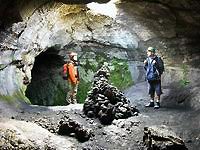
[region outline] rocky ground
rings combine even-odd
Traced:
[[[182,99],[181,95],[183,95],[188,94],[189,90],[188,91],[184,91],[179,97],[173,95],[177,95],[182,92],[177,92],[177,91],[173,93],[170,91],[174,91],[169,87],[163,87],[163,94],[161,100],[161,108],[158,110],[151,109],[147,108],[144,107],[144,104],[148,102],[148,97],[144,91],[147,90],[147,83],[143,82],[136,85],[132,87],[125,92],[127,97],[131,97],[132,101],[131,102],[135,104],[137,106],[141,113],[144,118],[145,116],[145,126],[157,125],[156,126],[162,125],[166,126],[177,135],[183,139],[188,149],[194,150],[199,149],[200,141],[200,124],[199,120],[200,120],[199,110],[195,110],[191,109],[188,105],[183,103],[183,104],[178,102],[178,99]],[[170,98],[167,97],[170,95]]]
[[[91,149],[97,149],[101,150],[108,149],[132,149],[136,150],[147,149],[143,142],[144,131],[144,127],[151,127],[146,130],[151,131],[151,134],[157,134],[158,138],[162,133],[166,139],[171,142],[173,138],[176,142],[184,142],[188,149],[197,150],[200,145],[200,123],[199,112],[195,112],[181,107],[169,108],[164,106],[158,110],[155,110],[151,108],[144,108],[143,105],[147,102],[148,98],[144,91],[146,83],[140,83],[130,88],[129,90],[125,91],[125,95],[131,99],[131,103],[135,104],[140,111],[139,116],[133,116],[126,119],[114,119],[111,125],[102,125],[98,119],[90,118],[86,117],[82,111],[83,105],[81,104],[62,106],[45,107],[39,106],[27,106],[19,110],[14,110],[5,105],[1,104],[0,112],[1,116],[0,128],[1,132],[0,136],[1,140],[0,145],[2,149],[24,149],[78,149],[90,150]],[[87,131],[79,133],[75,131],[63,135],[59,135],[60,126],[65,120],[72,123],[78,124],[79,131]],[[76,137],[81,135],[86,139],[85,141]],[[167,94],[167,89],[163,89],[164,94]],[[152,130],[153,130],[159,133],[152,132]],[[183,139],[182,141],[179,137]]]

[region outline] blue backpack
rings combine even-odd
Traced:
[[[164,71],[164,64],[161,58],[156,56],[154,59],[151,59],[147,58],[147,65],[145,67],[147,80],[150,81],[160,80],[161,75]],[[155,59],[156,63],[154,65],[153,62]]]

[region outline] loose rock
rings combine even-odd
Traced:
[[[92,131],[88,129],[86,129],[81,125],[75,121],[74,121],[71,119],[62,118],[62,120],[60,122],[58,133],[58,134],[63,135],[68,135],[68,136],[73,134],[80,142],[84,142],[88,140],[89,140],[92,135]]]
[[[163,127],[162,128],[154,127],[145,127],[144,129],[144,133],[143,140],[144,144],[148,147],[149,150],[183,150],[188,150],[183,141],[183,140],[174,133],[167,129]]]
[[[114,119],[124,119],[134,115],[139,112],[136,108],[130,105],[130,101],[126,98],[122,92],[115,87],[109,84],[108,81],[108,77],[110,76],[109,72],[108,67],[104,65],[102,68],[100,68],[94,76],[94,80],[92,89],[89,92],[84,104],[83,110],[86,115],[91,118],[95,117],[99,118],[100,122],[103,124],[111,124]]]

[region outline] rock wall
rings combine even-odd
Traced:
[[[106,55],[101,58],[108,60],[114,57],[112,53],[108,54],[109,49],[115,49],[115,53],[116,51],[120,57],[121,49],[127,48],[128,46],[134,48],[137,46],[137,37],[128,33],[125,29],[123,31],[123,25],[121,25],[111,18],[105,16],[99,15],[95,15],[88,11],[85,5],[67,5],[60,3],[53,3],[53,2],[43,6],[39,8],[30,16],[28,20],[25,19],[23,22],[13,24],[8,33],[4,33],[7,38],[10,38],[11,36],[15,36],[16,44],[15,50],[12,48],[13,44],[8,42],[2,38],[2,50],[4,50],[3,54],[5,59],[12,59],[7,57],[7,47],[11,47],[9,50],[13,52],[10,55],[14,56],[14,60],[6,61],[2,62],[2,78],[4,75],[6,79],[5,81],[9,80],[10,76],[5,76],[4,71],[6,70],[3,68],[8,68],[14,61],[20,64],[22,75],[20,77],[23,79],[18,79],[17,76],[14,76],[11,83],[15,82],[15,80],[19,81],[22,85],[18,84],[11,86],[9,88],[1,88],[1,95],[13,95],[17,89],[22,89],[23,94],[25,92],[27,84],[31,83],[31,71],[33,67],[35,61],[35,57],[39,55],[43,52],[50,48],[56,49],[60,51],[57,55],[63,57],[63,61],[67,60],[65,59],[66,55],[69,50],[73,50],[77,51],[80,55],[80,61],[83,57],[83,65],[86,58],[88,60],[87,56],[91,53],[95,54],[94,57],[99,56],[94,53],[99,52],[100,55]],[[127,43],[127,39],[136,39],[134,40],[130,40]],[[93,65],[96,60],[93,59]],[[29,13],[21,13],[24,14],[31,14]],[[117,36],[121,34],[120,38]],[[12,41],[15,38],[11,38]],[[18,70],[18,68],[12,70]],[[28,8],[23,8],[26,10]]]
[[[196,4],[200,4],[194,0],[190,4],[188,1],[174,2],[163,2],[158,0],[154,1],[136,1],[132,0],[128,1],[124,0],[120,2],[116,1],[115,6],[117,11],[116,16],[112,18],[108,16],[94,13],[88,8],[86,4],[71,4],[67,1],[57,2],[44,0],[39,2],[34,1],[17,3],[9,1],[0,7],[2,14],[7,14],[6,8],[14,8],[12,13],[17,15],[11,15],[11,19],[7,18],[1,19],[0,54],[1,52],[0,67],[0,94],[3,100],[7,96],[19,95],[18,99],[25,98],[25,93],[28,83],[30,85],[32,76],[31,73],[37,56],[50,49],[54,49],[58,52],[53,56],[58,57],[62,63],[67,59],[66,55],[68,51],[74,50],[79,53],[79,58],[82,63],[81,72],[84,85],[79,85],[83,89],[87,89],[90,81],[98,67],[104,62],[109,62],[113,67],[112,60],[115,58],[119,59],[119,66],[121,60],[126,62],[129,66],[129,74],[130,72],[135,83],[144,81],[144,72],[142,63],[146,56],[145,49],[149,46],[155,46],[158,50],[158,54],[162,56],[166,65],[166,72],[163,78],[163,84],[168,85],[175,81],[192,84],[199,80],[199,43],[199,9]],[[61,67],[61,62],[59,67],[55,73],[58,77]],[[129,83],[133,83],[130,78]],[[76,2],[81,3],[81,1]]]

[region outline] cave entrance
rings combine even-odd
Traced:
[[[32,72],[32,78],[31,82],[28,86],[26,92],[26,96],[28,97],[32,104],[39,105],[51,106],[54,105],[65,105],[66,89],[66,82],[63,82],[63,80],[61,74],[62,70],[62,66],[64,62],[64,57],[63,57],[59,55],[58,54],[59,51],[54,48],[49,48],[49,49],[44,52],[43,52],[35,58],[35,62],[31,74]]]

